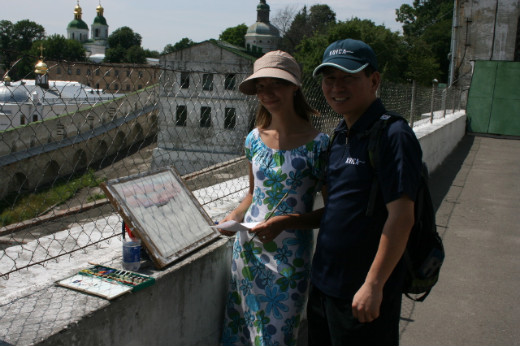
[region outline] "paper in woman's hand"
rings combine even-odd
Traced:
[[[229,220],[229,221],[224,222],[214,226],[210,226],[213,228],[216,228],[231,232],[245,231],[249,231],[252,228],[258,224],[258,222],[244,223],[239,223],[233,220]]]

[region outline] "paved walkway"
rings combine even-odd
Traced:
[[[433,199],[439,207],[437,214],[437,223],[445,244],[446,256],[439,281],[425,302],[415,304],[404,296],[402,312],[401,333],[401,345],[520,345],[520,140],[466,136],[453,153],[431,178]]]

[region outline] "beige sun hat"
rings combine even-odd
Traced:
[[[288,81],[298,86],[301,86],[301,70],[299,65],[295,59],[289,54],[283,51],[278,50],[267,53],[255,61],[254,66],[254,73],[243,81],[239,86],[239,90],[243,93],[248,95],[252,95],[256,94],[256,86],[255,88],[256,79],[261,78],[276,78]]]

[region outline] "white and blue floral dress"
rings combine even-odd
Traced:
[[[251,241],[252,235],[247,232],[237,233],[233,248],[231,283],[227,298],[222,345],[295,345],[302,312],[306,304],[313,245],[312,230],[285,230],[270,243],[263,244],[256,238]],[[303,213],[312,211],[314,198],[324,175],[326,154],[329,141],[327,134],[320,133],[310,142],[295,149],[287,150],[277,150],[267,147],[262,141],[258,129],[254,129],[247,137],[245,143],[246,156],[251,163],[254,176],[254,191],[252,203],[245,216],[244,222],[263,221],[275,208],[279,201],[284,198],[273,214]]]

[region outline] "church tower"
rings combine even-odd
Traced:
[[[104,9],[99,2],[99,6],[96,9],[97,14],[95,18],[91,27],[91,38],[95,41],[102,41],[101,44],[105,45],[108,38],[108,27],[107,22],[103,14]]]
[[[266,2],[266,0],[260,0],[260,2],[257,6],[257,19],[256,23],[249,27],[245,36],[246,46],[247,51],[255,55],[260,56],[267,52],[277,50],[280,39],[279,30],[269,22],[270,7]]]
[[[103,60],[105,56],[105,52],[108,45],[108,25],[106,20],[104,16],[104,9],[100,2],[96,10],[97,14],[92,24],[91,29],[91,39],[87,42],[84,43],[84,46],[87,51],[89,55],[89,60],[99,62]]]
[[[77,4],[74,10],[74,19],[68,24],[67,29],[67,34],[69,39],[72,39],[80,42],[84,42],[88,40],[89,36],[89,31],[88,26],[82,19],[82,10],[79,4],[79,0],[77,0]]]

